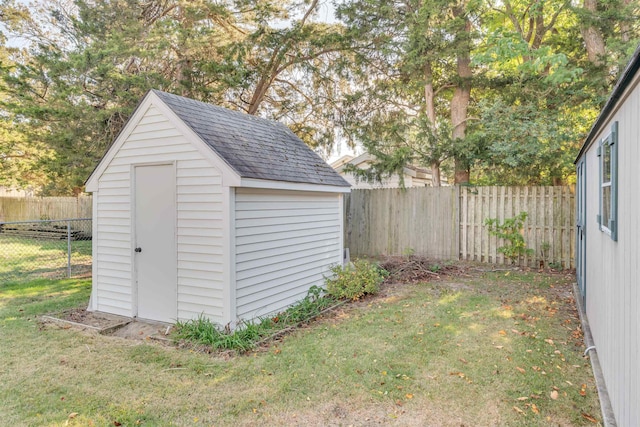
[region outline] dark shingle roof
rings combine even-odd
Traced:
[[[269,180],[350,187],[350,185],[288,128],[283,124],[164,92],[153,90],[155,94],[207,144],[210,148],[242,177]]]

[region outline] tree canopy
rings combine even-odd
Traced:
[[[319,0],[62,0],[36,1],[28,5],[12,0],[0,1],[0,185],[16,187],[37,186],[43,194],[75,194],[83,190],[82,185],[147,90],[155,88],[282,121],[311,146],[327,154],[338,140],[362,145],[379,159],[369,173],[371,180],[399,171],[408,162],[431,168],[437,185],[442,172],[458,183],[509,184],[555,184],[572,180],[574,155],[622,68],[638,43],[638,3],[633,0],[583,0],[582,4],[560,0],[344,0],[335,4],[336,19],[324,19]]]

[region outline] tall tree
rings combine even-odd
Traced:
[[[50,158],[54,153],[41,144],[35,143],[30,143],[25,134],[26,123],[22,122],[10,111],[0,108],[0,186],[11,188],[36,188],[46,184],[47,180],[46,176],[39,167],[42,162]],[[7,47],[5,38],[0,32],[0,73],[5,74],[11,72],[14,65],[9,59],[11,48]],[[6,100],[5,88],[0,83],[0,103]]]
[[[366,148],[380,159],[371,172],[377,169],[384,174],[395,173],[400,156],[407,161],[417,161],[431,167],[435,185],[439,184],[440,166],[450,159],[454,160],[456,183],[468,182],[468,171],[477,154],[467,134],[473,75],[473,68],[470,55],[477,33],[472,21],[478,14],[478,3],[453,0],[428,1],[416,0],[397,1],[383,0],[372,1],[350,0],[338,8],[338,15],[348,27],[352,38],[356,42],[358,70],[358,95],[350,98],[353,112],[347,118],[347,125],[353,128],[350,133],[362,140]],[[358,122],[364,119],[374,126],[360,126]],[[404,147],[396,157],[394,153],[398,147]],[[445,137],[444,128],[450,133]]]
[[[95,164],[122,127],[146,90],[156,88],[285,121],[311,145],[328,145],[332,143],[335,118],[330,109],[340,84],[339,76],[330,73],[329,61],[342,47],[342,37],[338,26],[314,22],[313,17],[319,5],[316,0],[308,4],[285,1],[256,0],[220,3],[208,0],[151,0],[143,2],[135,0],[62,0],[42,1],[35,9],[10,0],[0,3],[0,19],[12,34],[28,41],[27,47],[15,55],[15,68],[3,75],[7,96],[2,107],[28,121],[29,140],[40,143],[54,151],[56,155],[44,164],[52,185],[44,190],[50,194],[78,192]]]

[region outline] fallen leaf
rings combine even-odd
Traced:
[[[507,334],[506,331],[502,330],[501,329],[498,333],[501,335],[505,336]]]
[[[408,393],[404,396],[408,399],[412,399],[414,397],[413,394]]]
[[[598,422],[597,419],[596,419],[590,415],[585,413],[582,413],[582,417],[594,423],[596,423]]]
[[[531,407],[531,409],[534,413],[539,414],[540,411],[539,411],[538,407],[534,404],[532,404]]]
[[[524,414],[524,411],[516,406],[513,406],[513,409],[517,412],[521,414]]]
[[[113,424],[114,426],[119,427],[123,424],[117,421],[114,421]]]
[[[69,414],[68,417],[70,419],[76,418],[78,414],[77,412],[73,412]]]
[[[516,367],[516,369],[520,372],[524,374],[526,372],[525,369],[524,369],[520,367]]]
[[[580,392],[581,397],[582,396],[586,396],[586,384],[582,384]]]
[[[465,364],[466,364],[469,362],[463,358],[459,358],[459,362],[460,361]]]
[[[517,330],[515,329],[510,330],[513,332],[511,333],[519,334],[521,333]]]
[[[519,401],[524,401],[529,399],[529,397],[528,397],[524,396],[526,397],[520,397],[516,399]]]
[[[552,390],[554,391],[551,391],[550,395],[551,399],[556,400],[558,399],[558,392],[556,390]]]
[[[545,339],[544,341],[551,345],[554,345],[554,341],[551,339]]]

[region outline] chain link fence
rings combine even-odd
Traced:
[[[12,222],[0,222],[0,283],[21,282],[42,278],[55,279],[77,277],[87,277],[91,276],[92,252],[92,221],[89,217],[80,219],[47,220]]]

